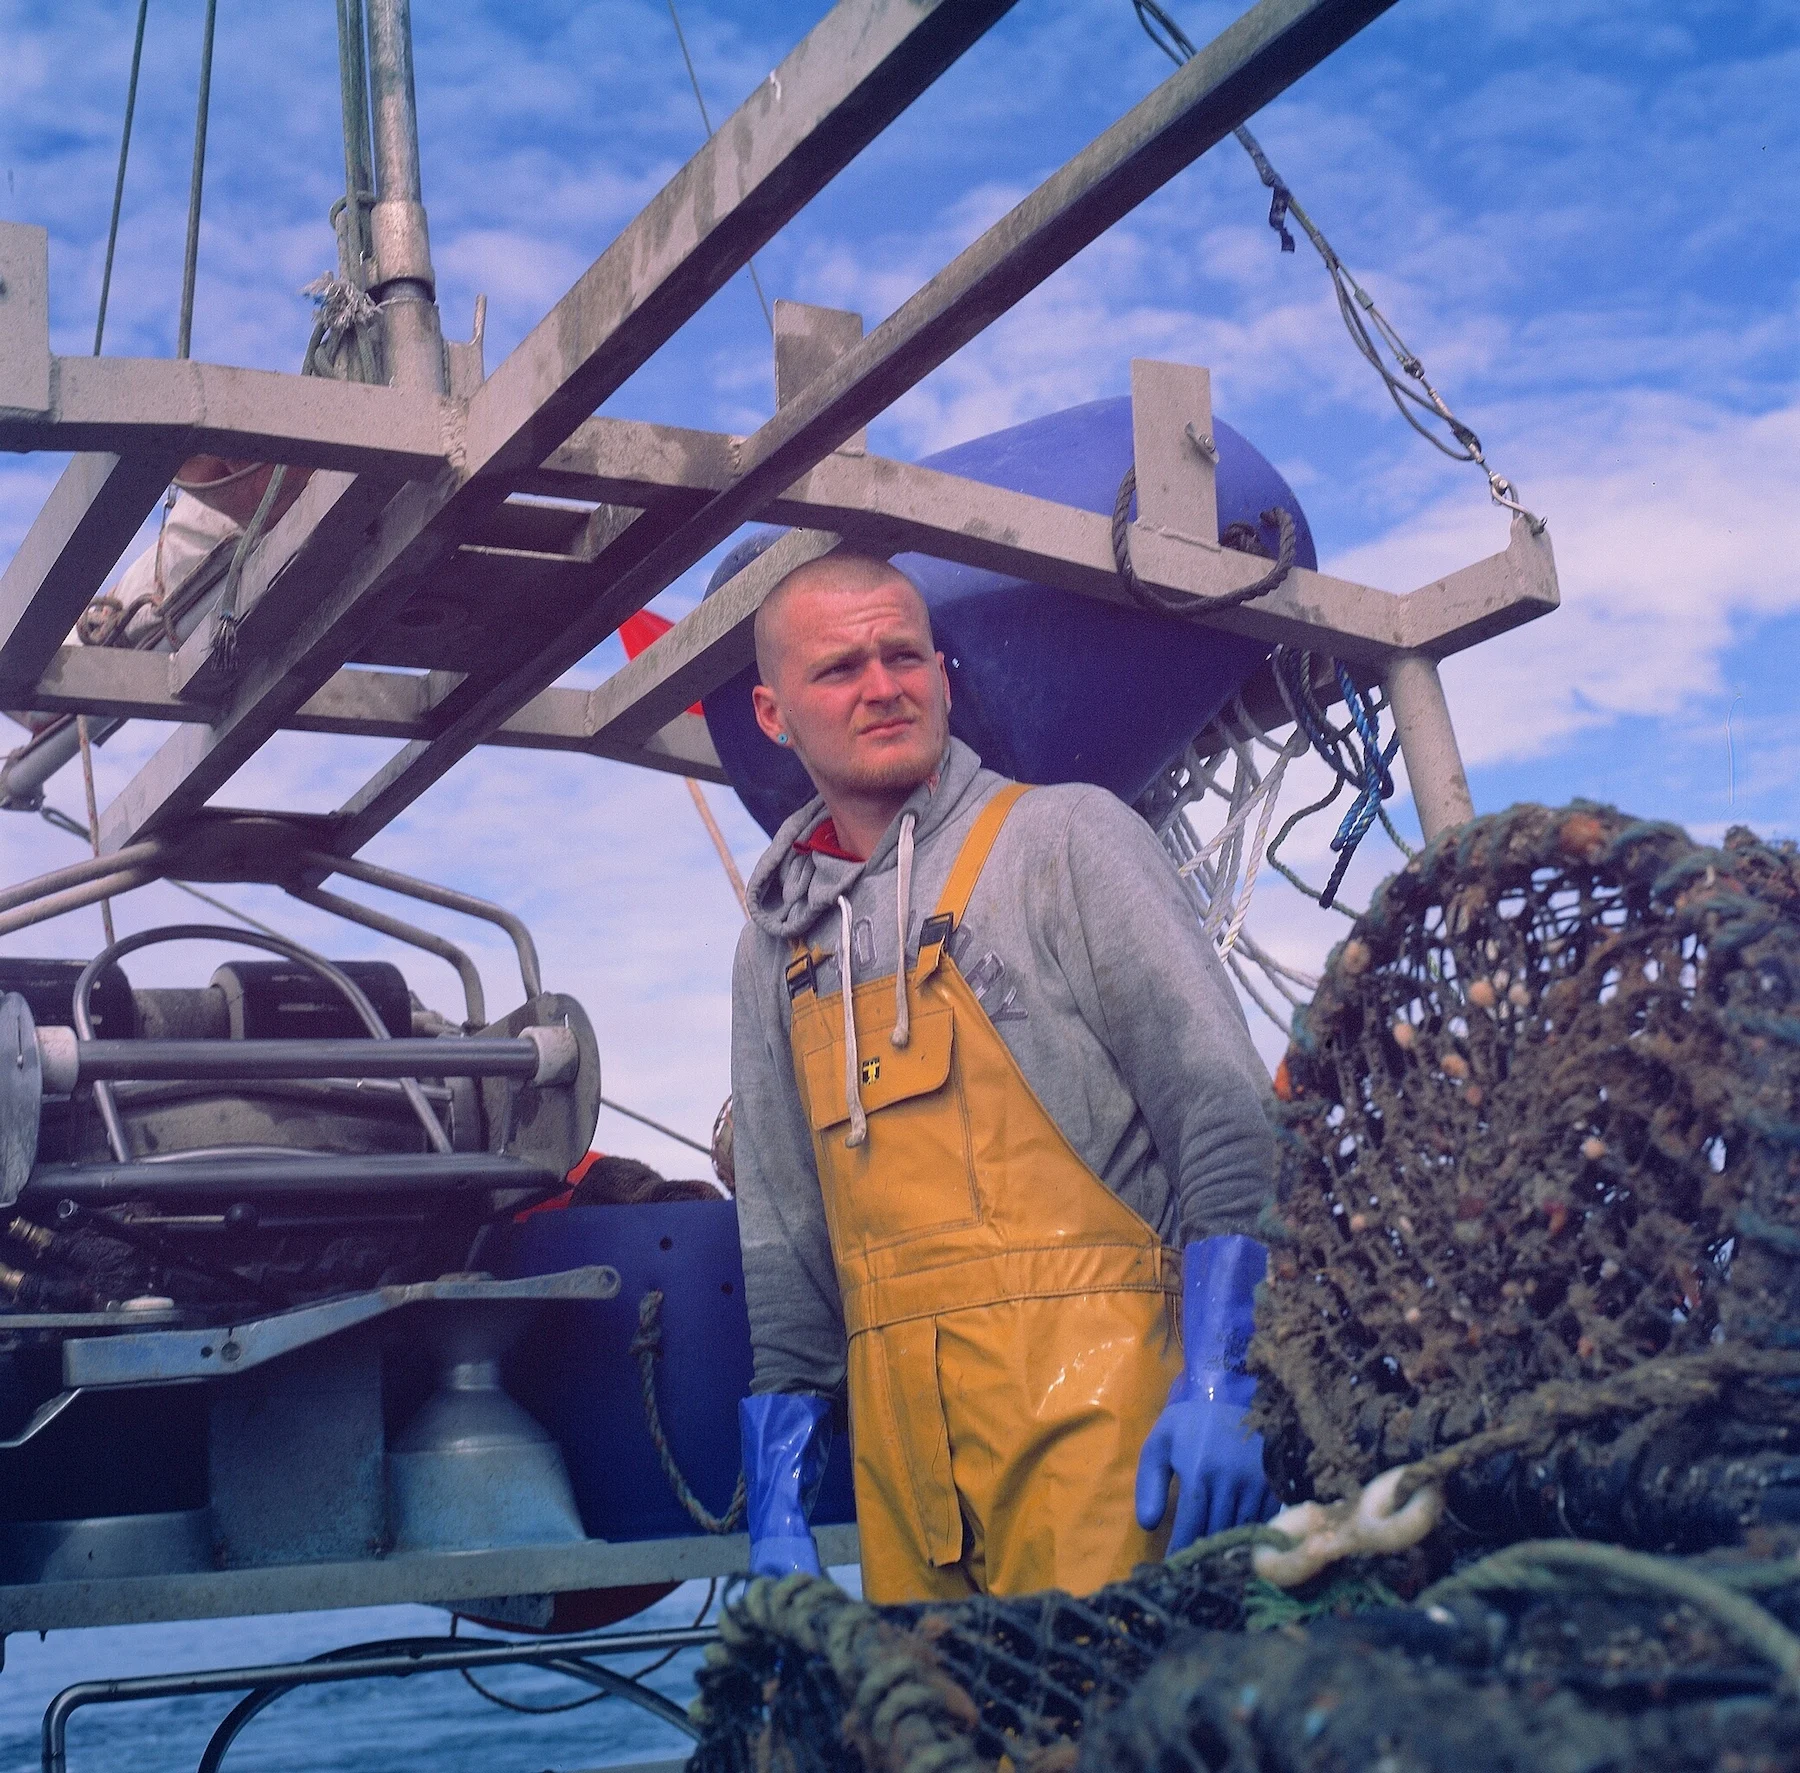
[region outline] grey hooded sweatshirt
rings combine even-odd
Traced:
[[[1263,1104],[1270,1088],[1234,992],[1169,859],[1144,821],[1109,792],[1089,785],[1039,787],[1014,806],[990,854],[949,951],[1048,1113],[1093,1172],[1171,1245],[1251,1229],[1272,1192],[1273,1142]],[[953,739],[935,784],[920,786],[865,863],[795,849],[826,817],[818,798],[784,824],[749,881],[749,919],[734,961],[732,1074],[737,1197],[757,1391],[837,1393],[845,1381],[845,1331],[811,1136],[793,1076],[785,973],[796,938],[831,956],[819,969],[819,992],[841,986],[842,897],[849,899],[852,984],[894,977],[904,915],[907,966],[915,963],[921,923],[933,913],[954,860],[980,809],[1006,781]]]

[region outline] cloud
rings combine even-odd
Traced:
[[[1791,464],[1800,445],[1800,404],[1749,417],[1692,400],[1636,395],[1598,403],[1576,428],[1541,438],[1525,489],[1536,509],[1549,513],[1564,606],[1557,613],[1449,662],[1446,669],[1466,758],[1473,764],[1553,754],[1576,732],[1635,713],[1683,717],[1721,685],[1721,657],[1744,624],[1800,609],[1800,516],[1791,497]],[[1382,537],[1333,557],[1328,567],[1354,579],[1401,588],[1425,582],[1499,544],[1498,516],[1466,498],[1440,503]]]

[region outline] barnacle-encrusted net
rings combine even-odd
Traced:
[[[1419,1596],[1422,1585],[1480,1549],[1456,1526],[1404,1557],[1338,1567],[1291,1596],[1256,1583],[1239,1532],[1082,1599],[1057,1594],[913,1607],[867,1608],[821,1580],[756,1583],[732,1605],[702,1678],[695,1773],[989,1773],[1283,1773],[1354,1767],[1512,1773],[1517,1769],[1800,1769],[1800,1708],[1779,1670],[1800,1673],[1800,1535],[1779,1523],[1800,1494],[1800,1182],[1800,862],[1740,831],[1708,850],[1675,829],[1580,805],[1516,808],[1439,841],[1385,887],[1335,957],[1287,1059],[1282,1216],[1252,1351],[1270,1463],[1289,1496],[1347,1491],[1389,1465],[1422,1458],[1448,1481],[1454,1521],[1494,1540],[1576,1532],[1681,1550],[1749,1535],[1751,1545],[1679,1560],[1599,1546],[1512,1544]]]
[[[1715,850],[1675,829],[1580,801],[1562,810],[1525,805],[1463,826],[1386,882],[1333,959],[1286,1058],[1281,1222],[1251,1355],[1272,1473],[1288,1496],[1341,1494],[1381,1470],[1539,1415],[1542,1432],[1458,1478],[1464,1511],[1486,1532],[1584,1530],[1644,1542],[1726,1538],[1800,1478],[1800,1395],[1761,1355],[1800,1345],[1800,860],[1737,829]]]

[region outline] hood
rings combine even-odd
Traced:
[[[754,869],[747,886],[748,915],[753,924],[764,933],[786,942],[801,937],[865,872],[877,874],[896,866],[896,847],[901,819],[910,811],[916,818],[914,841],[921,844],[949,818],[973,784],[982,764],[976,753],[953,736],[934,784],[922,784],[913,792],[866,862],[854,862],[793,848],[827,817],[824,799],[817,795],[785,822]]]

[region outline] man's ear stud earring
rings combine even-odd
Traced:
[[[789,742],[789,736],[784,732],[777,735],[777,743],[786,746]]]

